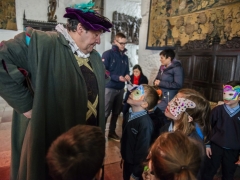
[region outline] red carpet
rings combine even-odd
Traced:
[[[10,171],[10,167],[1,167],[0,170],[0,176],[1,178],[0,179],[3,180],[9,180]]]

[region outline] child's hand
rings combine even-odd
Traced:
[[[154,179],[152,173],[151,175],[150,170],[148,166],[146,166],[145,165],[144,170],[142,174],[142,176],[143,180],[153,180]]]
[[[151,174],[147,172],[143,172],[142,176],[143,180],[153,180],[153,175],[151,175]]]
[[[130,176],[130,180],[136,180],[131,176]]]
[[[212,153],[211,148],[207,147],[206,149],[206,153],[207,157],[211,159],[211,157]]]
[[[160,80],[155,80],[154,83],[155,86],[159,86],[160,82]]]
[[[234,164],[240,165],[240,159]]]

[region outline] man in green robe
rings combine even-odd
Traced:
[[[66,8],[66,13],[64,17],[68,18],[67,29],[60,25],[56,27],[57,32],[44,32],[35,30],[31,28],[27,28],[26,32],[20,33],[11,40],[1,42],[0,47],[0,94],[14,110],[12,124],[12,149],[11,172],[11,180],[40,180],[51,179],[48,174],[48,170],[45,159],[46,153],[50,145],[58,136],[77,124],[87,124],[101,127],[104,132],[105,128],[104,106],[105,70],[99,54],[93,49],[96,44],[100,44],[100,35],[104,32],[110,29],[112,25],[108,19],[96,13],[91,8],[93,4],[89,3],[86,5],[91,7],[86,11],[81,4],[76,5],[72,8]]]

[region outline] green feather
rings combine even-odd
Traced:
[[[92,12],[93,14],[94,10],[92,9],[95,4],[95,3],[91,1],[87,3],[84,3],[76,4],[70,7],[77,9],[78,9],[84,12],[84,13],[88,12]]]

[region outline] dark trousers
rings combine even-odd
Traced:
[[[211,145],[212,154],[210,159],[206,156],[204,168],[204,171],[202,175],[202,179],[205,180],[212,180],[217,171],[220,166],[221,164],[222,166],[222,180],[233,180],[234,178],[234,174],[237,167],[237,165],[235,164],[238,160],[239,152],[239,150],[226,149],[219,146],[213,143]]]
[[[110,123],[109,128],[109,132],[115,132],[116,127],[116,123],[119,115],[122,109],[122,105],[123,99],[124,89],[119,90],[107,88],[105,88],[105,121],[107,121],[107,119],[111,112],[112,112],[111,120]]]
[[[134,165],[126,162],[127,161],[124,161],[123,168],[123,179],[125,180],[129,180],[131,175],[132,174],[134,169]],[[142,177],[143,176],[139,177],[139,180],[143,180]]]

